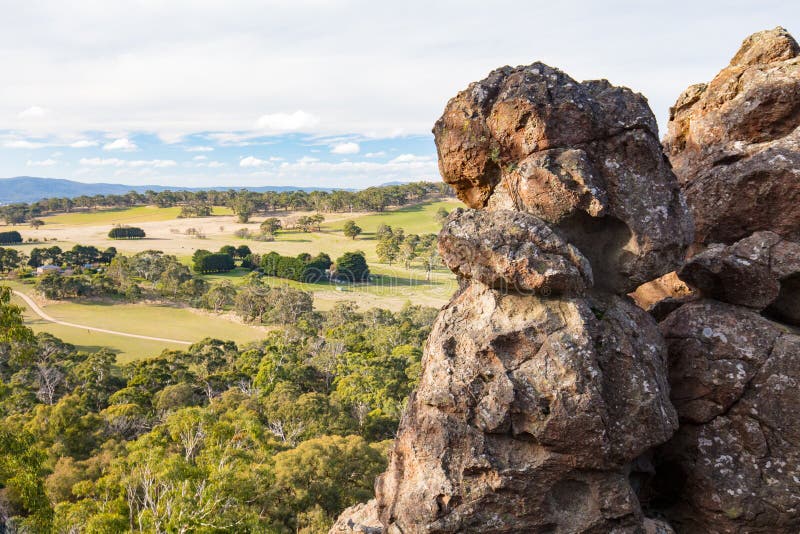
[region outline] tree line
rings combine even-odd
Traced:
[[[256,192],[246,190],[168,191],[139,193],[134,191],[124,194],[81,196],[73,198],[50,198],[31,203],[18,203],[0,206],[0,217],[9,225],[30,223],[45,215],[83,210],[118,208],[151,205],[162,207],[181,206],[180,217],[209,216],[214,206],[227,206],[245,223],[254,215],[286,210],[306,210],[319,212],[383,211],[392,206],[403,206],[429,199],[453,196],[451,189],[444,183],[416,182],[407,184],[373,187],[358,191],[337,190],[331,191],[305,191],[301,190]]]
[[[23,325],[22,310],[9,302],[10,291],[0,287],[0,530],[15,532],[175,532],[325,533],[343,508],[371,498],[374,478],[386,465],[386,451],[407,398],[419,377],[421,349],[437,311],[412,305],[396,313],[380,309],[359,311],[353,303],[340,303],[329,312],[306,311],[293,322],[265,334],[264,339],[242,346],[226,340],[205,339],[182,351],[166,351],[153,357],[119,365],[110,351],[84,352],[44,332],[36,335]]]

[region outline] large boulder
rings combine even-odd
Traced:
[[[729,246],[714,244],[704,251],[692,257],[679,271],[678,276],[689,285],[708,297],[760,311],[767,309],[769,313],[791,324],[800,324],[800,248],[800,244],[785,240],[775,233],[765,231],[756,233]]]
[[[535,532],[547,530],[570,532],[639,532],[643,520],[637,499],[627,479],[627,464],[645,450],[668,439],[676,427],[676,416],[668,397],[664,343],[652,318],[627,299],[614,296],[583,298],[543,299],[495,290],[473,281],[439,314],[426,347],[421,381],[403,418],[387,471],[376,485],[380,516],[389,532]]]
[[[794,533],[800,530],[800,422],[796,414],[800,402],[800,336],[748,309],[710,300],[687,303],[671,314],[661,325],[669,350],[672,399],[681,420],[681,427],[671,440],[657,450],[656,475],[645,494],[647,500],[667,516],[679,533]]]
[[[800,241],[800,86],[800,45],[782,28],[757,33],[747,38],[728,66],[709,83],[690,86],[678,99],[671,111],[665,148],[694,215],[696,242],[730,244],[760,230],[769,230],[791,240]]]
[[[579,294],[593,285],[592,270],[586,258],[574,247],[562,239],[543,221],[527,213],[515,211],[500,211],[492,212],[458,209],[453,212],[444,224],[439,236],[438,245],[442,260],[453,272],[462,277],[477,280],[496,289],[534,295]]]
[[[496,69],[484,80],[476,82],[450,100],[433,130],[437,147],[441,174],[468,206],[477,209],[526,211],[546,222],[590,259],[597,287],[616,292],[630,292],[639,285],[675,269],[683,258],[685,248],[692,240],[692,228],[688,210],[658,140],[656,122],[645,98],[629,89],[615,86],[604,80],[579,83],[561,71],[538,62],[528,66]]]

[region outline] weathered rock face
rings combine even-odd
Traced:
[[[422,377],[403,417],[388,468],[376,484],[376,507],[348,509],[332,532],[354,532],[378,518],[387,533],[538,532],[603,533],[669,533],[669,525],[644,517],[629,477],[632,460],[671,437],[678,421],[669,397],[665,343],[653,318],[623,295],[643,282],[675,268],[691,240],[691,223],[681,193],[657,142],[655,121],[643,97],[603,81],[578,83],[559,71],[538,63],[527,67],[498,69],[451,100],[434,129],[443,177],[472,209],[455,211],[445,223],[438,243],[443,260],[461,281],[461,289],[438,316],[424,350]]]
[[[525,211],[545,221],[590,260],[596,287],[624,293],[677,267],[692,236],[691,219],[657,137],[657,125],[644,97],[625,88],[611,86],[606,80],[579,83],[560,71],[537,62],[529,66],[497,69],[484,80],[472,84],[450,101],[434,128],[441,174],[470,208]]]
[[[669,519],[678,532],[697,533],[796,533],[800,527],[800,422],[797,416],[800,396],[800,336],[746,308],[707,300],[687,304],[672,313],[661,325],[669,350],[672,398],[681,419],[681,427],[673,438],[659,449],[657,455],[657,474],[648,497]]]
[[[758,232],[728,247],[715,244],[690,259],[678,273],[680,278],[706,296],[722,301],[747,307],[759,311],[767,309],[769,313],[790,324],[800,324],[800,286],[797,282],[800,277],[800,244],[785,240],[773,232]]]
[[[492,213],[481,211],[457,209],[453,212],[445,223],[439,237],[442,261],[460,277],[477,280],[490,287],[504,291],[548,296],[552,294],[579,294],[593,285],[592,271],[588,261],[576,248],[565,241],[541,220],[529,214],[516,211],[500,211]]]
[[[790,324],[800,324],[800,71],[800,46],[781,28],[749,36],[731,62],[711,83],[689,87],[672,110],[665,146],[695,216],[697,253],[678,272],[678,276],[700,295],[691,299],[663,301],[653,315],[665,316],[660,326],[668,345],[671,399],[679,414],[680,428],[671,440],[654,450],[655,477],[643,485],[640,495],[646,509],[665,514],[678,533],[792,533],[800,531],[800,422],[795,414],[800,401],[800,335]]]
[[[614,296],[554,300],[500,292],[473,281],[439,315],[426,347],[421,383],[403,419],[389,468],[376,485],[381,520],[393,532],[535,532],[548,530],[570,532],[635,532],[643,523],[638,503],[627,479],[626,464],[648,448],[669,438],[676,427],[675,413],[668,399],[664,343],[651,317],[626,299]]]
[[[691,86],[680,97],[671,111],[665,147],[694,215],[697,242],[730,244],[760,230],[769,230],[793,241],[800,241],[800,109],[800,46],[784,29],[778,28],[754,34],[748,38],[728,65],[710,83]]]

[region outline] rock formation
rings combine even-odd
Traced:
[[[592,264],[596,287],[614,292],[627,292],[677,267],[683,259],[685,246],[692,238],[691,219],[686,215],[688,211],[658,140],[656,122],[643,96],[604,80],[579,83],[562,72],[539,62],[526,67],[506,67],[493,71],[486,79],[474,83],[451,100],[434,128],[441,175],[470,209],[525,211],[541,219],[583,253]]]
[[[800,421],[796,415],[800,400],[800,334],[789,325],[800,322],[800,46],[781,28],[749,36],[731,62],[710,84],[690,87],[673,108],[666,146],[696,219],[699,252],[678,271],[678,276],[698,291],[700,299],[676,307],[660,325],[668,344],[671,397],[680,417],[680,427],[674,437],[652,454],[656,477],[645,483],[640,496],[647,508],[660,510],[680,533],[792,533],[800,531]]]
[[[443,260],[461,279],[461,288],[437,318],[424,351],[422,378],[404,414],[387,470],[376,483],[376,503],[345,511],[332,532],[364,532],[376,519],[363,512],[374,508],[386,532],[668,532],[668,527],[644,516],[628,476],[633,460],[671,437],[678,422],[669,398],[665,343],[653,318],[623,295],[641,283],[678,267],[693,236],[688,211],[658,142],[655,122],[643,96],[604,81],[578,82],[557,70],[537,62],[527,67],[498,69],[451,100],[434,129],[442,175],[471,209],[455,211],[445,223],[438,242]]]
[[[498,69],[452,98],[434,129],[441,174],[470,209],[455,211],[444,224],[439,241],[443,260],[460,279],[460,290],[438,316],[424,351],[422,377],[403,417],[387,470],[376,482],[376,500],[345,510],[331,532],[372,534],[482,532],[703,534],[797,533],[800,526],[800,330],[800,275],[800,46],[781,28],[750,36],[728,66],[710,84],[690,87],[673,107],[666,146],[681,188],[658,145],[654,120],[643,96],[603,81],[579,82],[544,64]],[[624,293],[661,276],[633,296],[651,311],[649,315]],[[685,191],[698,225],[696,239],[680,189]],[[687,246],[693,243],[694,255],[684,263]],[[655,303],[657,294],[674,296]]]
[[[671,110],[665,148],[694,215],[697,242],[731,244],[757,231],[769,230],[793,241],[800,240],[800,132],[800,46],[783,28],[753,34],[748,38],[728,65],[710,83],[693,85],[684,92]]]

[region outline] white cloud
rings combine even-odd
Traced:
[[[214,148],[213,147],[205,146],[193,146],[185,149],[188,152],[210,152],[214,150]]]
[[[18,113],[17,117],[21,119],[38,118],[43,117],[49,113],[49,110],[38,106],[32,106]]]
[[[153,167],[158,168],[173,167],[177,165],[177,161],[171,160],[154,159],[152,160],[134,160],[128,162],[128,166],[133,167]]]
[[[68,145],[72,148],[84,148],[95,147],[99,145],[98,141],[88,140],[78,140]]]
[[[425,162],[429,162],[433,159],[429,156],[419,156],[411,154],[401,154],[388,162],[393,164],[402,163]]]
[[[312,129],[320,123],[320,119],[315,115],[299,110],[292,113],[283,113],[267,114],[260,117],[256,122],[255,129],[275,132],[302,131],[307,131]]]
[[[242,167],[261,167],[269,164],[269,161],[260,159],[253,156],[249,156],[240,160],[239,165]]]
[[[358,143],[352,142],[346,142],[334,145],[331,150],[331,153],[335,154],[350,155],[359,153],[360,147]]]
[[[382,157],[386,155],[386,152],[382,151],[379,151],[375,152],[370,152],[365,154],[364,157],[369,158],[375,158]]]
[[[225,166],[226,164],[222,162],[216,161],[211,161],[206,164],[210,168],[220,168]]]
[[[29,167],[48,167],[53,166],[58,164],[57,160],[50,158],[38,161],[27,160],[26,165]]]
[[[50,146],[46,143],[40,142],[35,142],[24,140],[14,140],[12,141],[7,141],[2,145],[6,148],[23,149],[35,149]]]
[[[120,138],[104,145],[103,150],[109,151],[116,150],[129,151],[133,151],[138,150],[138,146],[127,138]]]
[[[79,162],[81,165],[88,166],[125,166],[125,160],[114,158],[100,158],[96,157],[94,158],[81,158]]]
[[[200,161],[207,160],[208,158],[208,157],[203,155],[200,155],[193,157],[194,162],[195,161]]]
[[[137,168],[142,167],[149,167],[158,168],[173,167],[177,165],[177,161],[171,160],[154,159],[152,160],[124,160],[116,158],[84,158],[80,159],[80,165],[99,167],[104,166]]]

